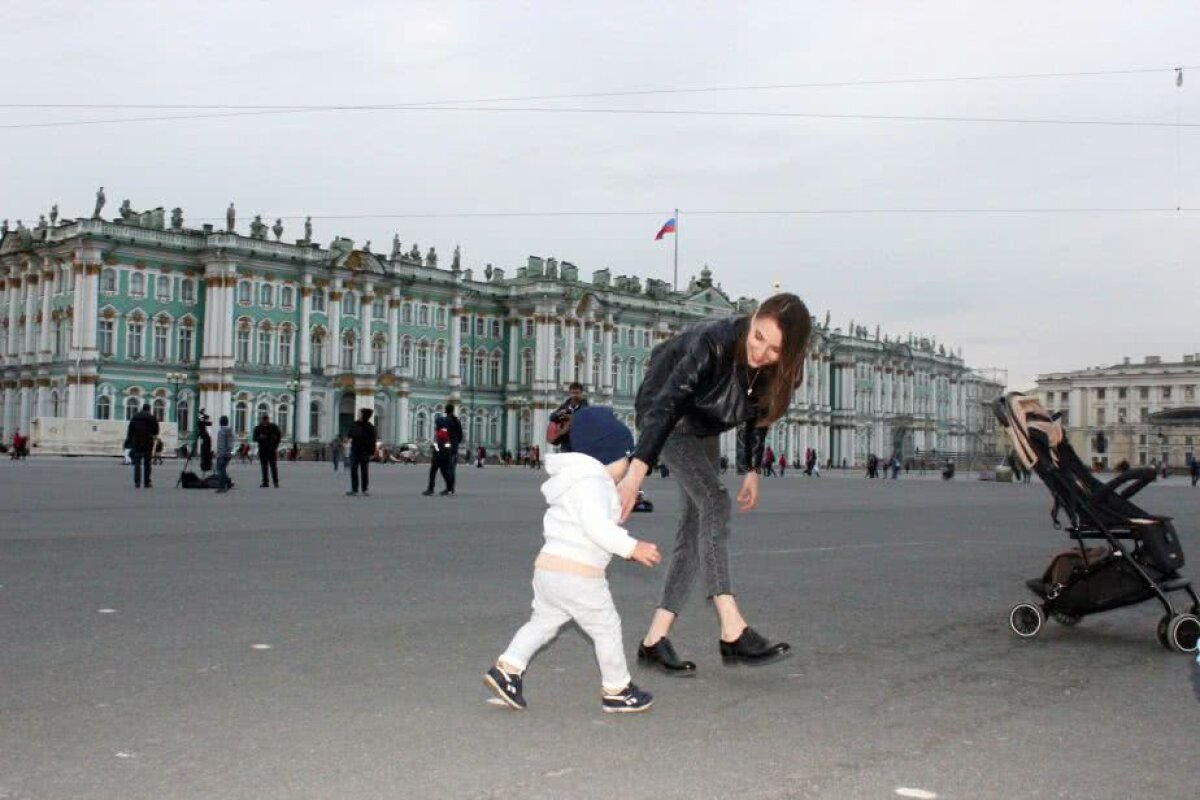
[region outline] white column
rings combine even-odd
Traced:
[[[552,336],[553,334],[552,323],[549,316],[544,309],[537,308],[535,314],[534,387],[534,391],[545,391],[548,382],[552,376],[547,369],[553,356]]]
[[[341,371],[340,363],[341,347],[341,302],[343,295],[341,278],[334,278],[331,282],[328,294],[327,317],[329,324],[329,332],[326,338],[326,374],[335,374]],[[329,414],[336,426],[337,409],[330,409]]]
[[[575,335],[579,321],[572,317],[568,317],[565,326],[565,344],[563,352],[564,364],[564,377],[567,384],[578,380],[576,375],[575,344]]]
[[[360,303],[359,314],[359,353],[358,360],[360,364],[370,364],[372,356],[372,337],[373,285],[368,281],[364,286],[362,292],[359,296]]]
[[[391,369],[399,367],[399,343],[400,335],[399,331],[400,309],[401,299],[396,289],[387,300],[388,316],[388,339],[386,368]],[[395,430],[399,431],[401,426],[397,425]]]
[[[38,349],[38,344],[34,336],[35,321],[37,314],[37,297],[36,292],[39,287],[36,273],[31,273],[26,282],[25,307],[25,327],[23,363],[28,363],[36,360],[36,356]]]
[[[462,383],[462,377],[459,373],[459,363],[461,343],[460,317],[464,310],[461,306],[461,298],[455,296],[450,313],[450,346],[447,353],[446,373],[449,377],[449,384],[452,389],[460,387]]]
[[[520,357],[520,339],[521,319],[517,317],[510,317],[507,321],[509,325],[508,366],[508,378],[507,382],[509,391],[514,391],[520,383],[520,370],[521,366]],[[509,428],[513,427],[511,422]]]
[[[517,427],[517,414],[516,409],[512,407],[505,408],[506,419],[504,448],[513,453],[515,459],[518,448],[517,439],[518,434]]]
[[[311,369],[311,326],[312,288],[306,276],[306,283],[300,287],[300,322],[295,345],[299,355],[299,372],[303,375],[309,374]],[[304,410],[305,416],[302,440],[308,441],[307,419],[307,403]]]
[[[20,316],[20,300],[22,281],[20,277],[13,276],[9,281],[8,303],[9,307],[8,318],[9,324],[7,350],[10,363],[19,363],[19,353],[17,343],[17,332]]]
[[[398,398],[397,406],[398,420],[399,442],[404,443],[411,441],[411,423],[410,400],[410,393],[407,387],[407,382],[403,382],[397,396]]]
[[[18,426],[23,435],[27,436],[30,431],[31,405],[31,395],[32,389],[26,386],[22,386],[19,390],[19,419]]]
[[[603,323],[603,336],[602,345],[603,360],[601,367],[601,390],[603,394],[612,395],[614,391],[611,366],[613,352],[613,324],[611,315],[607,315]]]
[[[586,386],[589,393],[597,391],[599,387],[592,385],[592,378],[594,367],[594,330],[595,322],[589,318],[585,321],[582,329],[585,340],[585,352],[584,377],[577,379]]]
[[[39,360],[46,362],[51,361],[51,293],[55,271],[50,268],[48,259],[41,278],[40,287],[42,292],[41,325],[41,330],[39,346]]]

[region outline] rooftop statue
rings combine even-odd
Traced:
[[[421,261],[421,257],[418,243],[414,243],[409,253],[409,259],[419,264]]]
[[[305,244],[310,244],[312,240],[312,229],[311,216],[307,216],[304,226],[304,238],[303,240]]]
[[[456,245],[453,252],[451,269],[458,272],[461,268],[461,252],[460,247]]]
[[[251,238],[265,240],[268,227],[262,221],[261,214],[256,214],[251,224]]]
[[[274,233],[277,241],[280,241],[283,233],[284,229],[281,218],[277,218],[273,227],[272,230]]]
[[[183,213],[181,207],[172,208],[171,219],[171,228],[174,230],[181,230],[183,227]]]
[[[42,214],[39,217],[38,228],[45,228],[47,225],[46,215]]]
[[[4,219],[2,225],[0,225],[0,237],[8,233],[10,229],[9,223],[9,219]]]
[[[390,258],[394,260],[403,257],[401,242],[398,233],[393,236]]]
[[[431,246],[426,257],[426,266],[432,267],[436,267],[438,259],[435,248]]]
[[[49,218],[51,226],[55,225],[59,216],[59,212],[58,205],[54,204],[51,209]]]
[[[122,220],[129,221],[134,215],[129,198],[125,199],[118,210]]]
[[[233,202],[231,202],[226,212],[226,232],[232,233],[235,231],[236,215],[235,207]]]
[[[92,217],[94,219],[100,219],[101,211],[106,202],[106,198],[103,185],[101,186],[97,192],[94,210]]]

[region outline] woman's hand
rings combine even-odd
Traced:
[[[757,506],[759,491],[759,476],[757,472],[751,470],[746,473],[740,490],[737,495],[737,500],[741,511],[747,511],[751,510]]]
[[[644,478],[648,471],[648,466],[639,459],[634,458],[631,462],[626,474],[617,485],[617,490],[621,506],[620,522],[625,523],[637,501],[640,488]]]

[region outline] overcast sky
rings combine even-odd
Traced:
[[[1,216],[31,222],[57,201],[64,216],[89,215],[97,185],[107,187],[109,215],[127,197],[136,209],[183,206],[188,223],[218,217],[235,200],[242,230],[253,213],[275,216],[577,211],[648,212],[643,216],[314,220],[318,241],[342,234],[386,252],[394,233],[446,255],[460,243],[466,267],[519,266],[530,253],[573,261],[587,277],[596,268],[671,280],[672,242],[652,240],[657,227],[679,207],[681,284],[707,263],[730,296],[766,296],[775,279],[844,329],[851,320],[896,335],[913,331],[958,348],[971,366],[1007,368],[1015,388],[1029,387],[1035,375],[1157,354],[1173,360],[1200,349],[1196,270],[1200,212],[774,215],[688,214],[740,210],[1169,208],[1200,206],[1200,129],[768,117],[394,110],[271,115],[46,128],[0,128]],[[160,3],[4,2],[0,41],[4,103],[299,105],[411,103],[604,92],[1161,68],[1149,74],[853,86],[492,103],[507,108],[667,109],[1200,123],[1200,2],[1034,2],[526,3],[382,2]],[[2,108],[0,125],[193,113],[186,111]],[[1178,89],[1170,67],[1195,66]],[[300,220],[290,220],[285,239],[300,236]]]

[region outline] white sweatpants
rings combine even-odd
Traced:
[[[614,690],[626,687],[631,679],[624,653],[620,618],[614,604],[606,578],[583,576],[535,568],[532,586],[534,591],[531,618],[513,637],[501,659],[524,672],[535,653],[555,637],[562,626],[573,619],[592,640],[604,688]]]

